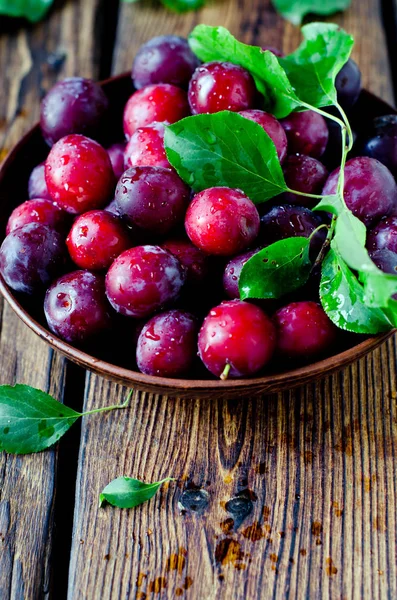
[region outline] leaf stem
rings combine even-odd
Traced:
[[[323,197],[323,195],[312,194],[295,190],[288,188],[284,191],[291,193],[296,194],[294,195],[302,196],[315,199],[322,199]]]
[[[351,150],[354,142],[352,130],[348,119],[346,114],[344,110],[339,103],[334,104],[341,115],[347,130],[348,138],[347,152],[348,154]]]
[[[313,272],[319,264],[321,264],[330,245],[333,235],[336,223],[336,218],[335,214],[332,218],[331,223],[328,230],[327,236],[314,263],[311,272]]]
[[[126,408],[128,405],[133,392],[132,388],[128,394],[126,399],[122,404],[116,405],[107,406],[80,413],[80,416],[84,416],[93,414],[98,413],[105,412],[113,410]]]
[[[309,110],[316,112],[324,117],[324,118],[332,120],[337,123],[339,124],[342,129],[347,127],[344,121],[343,121],[337,117],[320,109],[302,101],[300,101],[300,105],[304,106]]]

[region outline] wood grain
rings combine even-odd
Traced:
[[[396,349],[394,340],[340,374],[289,393],[237,401],[168,398],[148,393],[135,393],[129,410],[83,421],[68,594],[69,599],[168,598],[318,598],[375,599],[396,597],[396,480],[394,474],[397,448],[396,429]],[[287,51],[296,46],[299,36],[294,28],[277,17],[268,3],[252,1],[241,3],[218,1],[197,14],[177,16],[158,8],[157,4],[122,5],[113,68],[116,73],[130,68],[132,57],[141,43],[152,36],[170,32],[186,35],[195,23],[223,24],[242,40],[281,46]],[[353,1],[352,9],[336,19],[363,41],[356,45],[355,55],[363,71],[364,84],[390,101],[392,95],[378,1]],[[178,480],[163,489],[151,502],[129,511],[97,507],[99,493],[110,480],[123,474],[151,481],[171,475]],[[127,391],[92,374],[88,379],[85,404],[87,408],[123,400]]]
[[[97,76],[94,58],[94,43],[95,15],[98,4],[96,0],[59,3],[43,23],[33,27],[21,22],[2,19],[0,39],[0,162],[22,135],[39,118],[39,104],[41,97],[59,77],[76,74]],[[54,506],[56,483],[57,451],[50,451],[33,456],[13,457],[1,453],[0,458],[0,599],[27,600],[48,597],[50,588]],[[67,375],[66,361],[51,350],[23,325],[6,303],[1,302],[0,361],[0,383],[26,383],[47,391],[62,401]],[[15,198],[16,204],[27,198]]]

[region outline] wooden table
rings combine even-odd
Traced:
[[[136,392],[130,409],[85,419],[52,451],[26,457],[0,456],[0,600],[26,600],[42,598],[88,600],[162,598],[223,599],[286,598],[376,599],[397,597],[396,490],[396,345],[394,338],[370,356],[333,377],[288,393],[236,401],[169,398]],[[114,0],[60,0],[42,24],[26,27],[0,16],[0,145],[2,158],[38,117],[40,98],[57,79],[76,74],[100,79],[129,69],[138,45],[154,35],[170,32],[185,35],[199,22],[224,25],[245,42],[282,47],[287,52],[298,46],[300,31],[277,16],[267,0],[218,0],[198,13],[176,16],[154,3],[120,4]],[[73,407],[89,409],[123,400],[127,390],[73,366],[33,335],[3,302],[0,341],[0,383],[23,382],[46,390]],[[353,55],[362,68],[364,85],[391,103],[397,64],[388,60],[397,54],[395,20],[397,0],[384,1],[383,11],[380,0],[353,0],[352,9],[334,19],[357,38]],[[98,494],[111,479],[123,474],[151,481],[171,475],[179,480],[165,488],[152,501],[133,510],[98,509]]]

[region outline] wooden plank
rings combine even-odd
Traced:
[[[394,340],[339,375],[288,393],[257,399],[244,398],[240,401],[180,399],[136,392],[130,410],[83,420],[69,584],[69,598],[200,598],[376,598],[396,597],[396,484],[394,469],[397,448],[396,429],[396,349]],[[235,2],[215,3],[196,15],[176,16],[152,4],[122,6],[113,70],[117,73],[130,68],[132,58],[140,44],[151,36],[171,32],[184,35],[198,22],[226,25],[241,39],[284,47],[286,51],[297,45],[298,35],[294,28],[277,17],[268,3],[245,2],[243,14]],[[353,3],[353,9],[337,19],[363,41],[357,44],[355,56],[371,89],[391,99],[384,40],[377,3],[369,0]],[[178,479],[147,504],[132,510],[98,509],[98,494],[110,480],[123,474],[151,481],[171,475]],[[87,408],[123,400],[127,391],[96,376],[89,376],[85,404]]]
[[[76,74],[97,76],[93,52],[94,47],[95,13],[98,0],[68,3],[55,9],[43,23],[34,27],[2,18],[2,29],[0,37],[0,155],[2,159],[39,116],[39,104],[41,97],[59,77]],[[17,457],[0,454],[0,597],[26,600],[47,597],[49,592],[57,461],[57,451],[48,451],[35,456]],[[0,383],[26,383],[47,391],[62,401],[67,372],[66,361],[59,355],[55,354],[18,319],[4,301],[1,306],[0,364]],[[18,198],[15,202],[22,201],[27,198]]]

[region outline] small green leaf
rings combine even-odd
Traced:
[[[0,389],[0,450],[15,454],[24,454],[42,451],[58,441],[81,415],[75,411],[62,404],[44,392],[26,385],[17,385],[13,386],[3,385]]]
[[[296,290],[308,281],[312,264],[309,258],[310,239],[303,237],[293,237],[280,240],[263,249],[249,259],[242,268],[239,280],[240,299],[255,298],[279,298],[285,294]]]
[[[247,45],[240,42],[226,29],[222,27],[212,27],[205,25],[198,25],[193,30],[188,39],[190,47],[199,59],[205,62],[217,60],[230,62],[241,66],[249,71],[254,78],[257,88],[265,97],[265,108],[278,118],[284,117],[294,110],[301,108],[301,104],[286,74],[275,55],[268,51],[263,51],[260,47]]]
[[[320,287],[320,297],[324,310],[336,326],[347,331],[363,334],[375,334],[389,330],[393,327],[389,319],[381,309],[369,307],[365,303],[363,286],[359,282],[339,253],[339,252],[331,248],[322,264],[322,271]]]
[[[161,0],[162,4],[171,10],[177,13],[182,13],[190,11],[197,10],[203,7],[205,3],[205,0]]]
[[[53,0],[0,0],[0,14],[15,17],[21,17],[26,18],[32,22],[36,22],[43,18],[46,13],[53,2]]]
[[[300,25],[304,17],[308,14],[322,15],[327,16],[346,9],[350,6],[352,0],[273,0],[273,3],[276,9],[284,18],[296,25]]]
[[[335,85],[335,78],[350,56],[355,40],[336,24],[312,23],[302,27],[303,41],[296,51],[284,58],[279,58],[279,63],[283,68],[297,96],[302,101],[317,108],[337,104],[337,95]]]
[[[120,508],[132,508],[147,501],[153,497],[163,483],[174,480],[171,478],[166,478],[158,482],[147,484],[139,480],[123,476],[114,480],[107,485],[99,496],[99,506],[101,507],[107,503]]]
[[[165,147],[168,159],[181,178],[197,192],[210,187],[223,186],[242,189],[255,203],[263,202],[288,189],[286,185],[274,143],[260,125],[233,112],[224,111],[212,114],[205,114],[188,117],[166,128],[165,135]]]
[[[12,454],[23,454],[40,452],[55,444],[81,416],[104,412],[126,407],[129,401],[131,392],[123,404],[103,407],[95,409],[82,413],[77,412],[61,403],[45,392],[27,385],[18,384],[14,386],[4,385],[0,386],[0,449]]]

